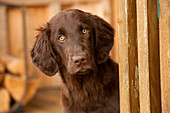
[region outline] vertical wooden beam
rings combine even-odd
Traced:
[[[150,102],[151,112],[154,113],[161,113],[161,102],[160,79],[160,73],[159,50],[159,28],[158,15],[157,4],[157,0],[148,0],[148,31],[149,55],[149,73],[150,91]]]
[[[57,2],[54,2],[48,5],[49,15],[49,19],[50,19],[55,15],[61,11],[61,3]]]
[[[128,15],[128,54],[129,70],[129,74],[130,96],[130,109],[131,113],[138,113],[140,112],[139,101],[139,83],[138,66],[138,57],[137,46],[138,48],[137,41],[137,23],[136,4],[136,0],[129,0],[127,1],[128,7],[128,11],[127,9]]]
[[[160,52],[160,71],[161,89],[161,99],[162,109],[162,113],[169,113],[170,109],[170,1],[168,0],[159,0],[160,4],[160,13],[159,26],[159,30]]]
[[[111,0],[100,0],[97,4],[97,10],[95,9],[97,13],[97,15],[98,15],[103,18],[109,23],[111,24],[112,23],[111,20],[111,14],[112,16],[111,11]]]
[[[6,9],[7,11],[6,6],[1,6],[0,4],[0,27],[1,25],[0,30],[0,55],[3,54],[7,53],[7,16],[6,13],[7,13]]]
[[[138,113],[140,112],[139,101],[139,85],[138,66],[138,61],[137,42],[137,26],[136,7],[136,0],[126,0],[122,1],[118,1],[118,29],[119,49],[119,64],[120,88],[120,101],[121,113],[127,112],[130,113]]]
[[[123,113],[130,113],[130,99],[129,82],[129,69],[128,52],[128,37],[129,39],[128,30],[128,14],[127,9],[128,7],[127,0],[120,0],[116,1],[118,2],[118,31],[119,53],[119,76],[120,94],[120,112]]]
[[[140,112],[143,113],[150,113],[150,94],[149,77],[149,56],[148,51],[149,53],[148,46],[148,26],[147,5],[147,0],[137,0],[137,29],[138,47],[138,57],[139,75],[139,85],[140,107]]]
[[[23,57],[24,53],[23,55],[24,52],[23,41],[23,30],[22,26],[23,28],[22,21],[23,21],[22,18],[22,13],[20,8],[8,8],[8,51],[9,55],[16,57]]]
[[[112,24],[115,31],[114,39],[114,43],[113,47],[111,51],[111,56],[114,61],[118,63],[118,41],[117,32],[118,34],[117,25],[118,27],[117,23],[118,25],[117,20],[117,0],[112,0],[112,8],[111,6],[112,10]]]

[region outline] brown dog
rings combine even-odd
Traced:
[[[109,52],[113,45],[114,30],[108,23],[99,17],[76,9],[72,9],[61,12],[53,17],[44,27],[39,29],[40,33],[36,38],[36,41],[31,52],[32,61],[40,70],[46,74],[51,76],[55,74],[59,71],[63,82],[62,91],[62,96],[63,112],[66,113],[119,113],[119,86],[118,65],[112,61],[109,57]]]

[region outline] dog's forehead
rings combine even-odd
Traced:
[[[91,13],[84,12],[80,10],[76,9],[69,9],[71,10],[66,10],[59,13],[54,16],[49,22],[51,25],[61,24],[65,24],[67,23],[72,24],[70,23],[75,24],[82,22],[88,22],[88,21],[90,14]]]

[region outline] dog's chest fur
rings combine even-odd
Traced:
[[[66,113],[91,113],[104,113],[103,109],[104,110],[107,106],[107,110],[110,107],[111,112],[109,113],[116,113],[118,112],[113,112],[114,108],[116,109],[120,107],[117,106],[114,106],[114,104],[117,105],[118,99],[118,78],[115,78],[117,73],[116,71],[115,73],[116,68],[115,64],[110,60],[109,60],[106,62],[107,63],[100,66],[97,72],[98,73],[92,73],[88,75],[80,77],[77,77],[69,75],[65,69],[61,71],[60,71],[62,79],[64,80],[63,83],[62,95],[62,99],[63,105],[65,110],[63,111]],[[108,68],[106,69],[105,65],[108,67],[108,64],[112,65]],[[112,75],[114,76],[110,76],[110,73],[114,74]],[[104,75],[104,76],[101,75],[105,74]]]

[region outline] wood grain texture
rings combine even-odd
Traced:
[[[48,5],[48,13],[49,19],[53,17],[55,15],[61,11],[61,3],[57,2],[55,2]]]
[[[147,4],[147,0],[137,0],[137,29],[138,47],[138,57],[139,75],[139,87],[140,105],[140,113],[150,113],[150,94],[149,77],[149,56],[148,51],[149,53],[148,40],[148,23]]]
[[[119,77],[120,93],[120,112],[123,113],[130,113],[130,99],[129,82],[129,69],[128,52],[128,24],[127,5],[127,0],[119,0],[118,3],[118,27],[119,49]]]
[[[19,5],[34,6],[41,6],[46,5],[51,3],[56,2],[56,0],[21,0],[23,1],[19,0],[0,0],[0,2],[2,2],[10,4]],[[64,3],[62,4],[74,3],[78,3],[87,2],[85,3],[90,2],[97,2],[101,0],[57,0],[57,2]]]
[[[138,113],[140,112],[139,99],[139,82],[138,69],[138,65],[137,40],[137,26],[136,7],[136,0],[130,0],[132,1],[124,0],[124,2],[119,2],[122,7],[119,6],[121,8],[119,9],[118,7],[118,28],[119,48],[119,63],[120,81],[120,100],[124,106],[120,109],[122,113],[127,112],[134,113]],[[123,6],[124,8],[124,10],[122,10],[122,8]],[[119,16],[120,16],[119,14],[122,14],[120,18]],[[126,81],[127,82],[122,82],[122,81]],[[125,98],[126,96],[126,100]]]
[[[162,113],[169,113],[170,109],[170,9],[169,11],[170,5],[170,1],[168,0],[159,0],[160,2],[160,13],[159,26],[159,30],[160,52],[160,71],[161,89],[161,99],[162,109]]]
[[[111,20],[111,14],[112,16],[111,10],[112,12],[111,8],[111,4],[110,0],[101,0],[98,2],[90,2],[82,3],[84,2],[80,3],[82,2],[67,4],[62,4],[61,10],[62,8],[62,10],[71,9],[78,9],[82,10],[86,12],[90,12],[92,14],[97,15],[101,17],[109,23],[111,24],[112,23]]]
[[[158,18],[157,1],[155,0],[148,0],[148,34],[149,52],[149,77],[150,87],[150,91],[151,111],[153,113],[161,113],[161,96],[160,91],[161,93],[160,84],[160,66],[159,49],[159,25]]]
[[[0,27],[1,25],[0,30],[0,55],[8,53],[7,52],[7,16],[6,12],[7,14],[7,10],[6,6],[1,6],[0,4]]]
[[[128,13],[128,54],[129,70],[129,76],[130,94],[130,107],[131,113],[138,113],[140,112],[139,99],[139,82],[138,65],[138,55],[137,48],[138,50],[137,39],[137,22],[136,5],[136,0],[130,0],[132,1],[127,1],[128,7],[127,11]]]
[[[117,0],[112,0],[112,8],[111,6],[112,10],[112,16],[111,14],[112,18],[112,25],[115,31],[114,38],[114,44],[112,49],[110,53],[111,57],[114,61],[118,63],[118,41],[117,32],[118,34],[117,25],[118,27],[117,18]]]
[[[8,47],[7,45],[8,49],[8,54],[12,56],[20,58],[21,56],[22,58],[24,54],[23,39],[23,33],[22,18],[22,13],[20,8],[8,8],[8,20],[7,18],[8,22]]]

